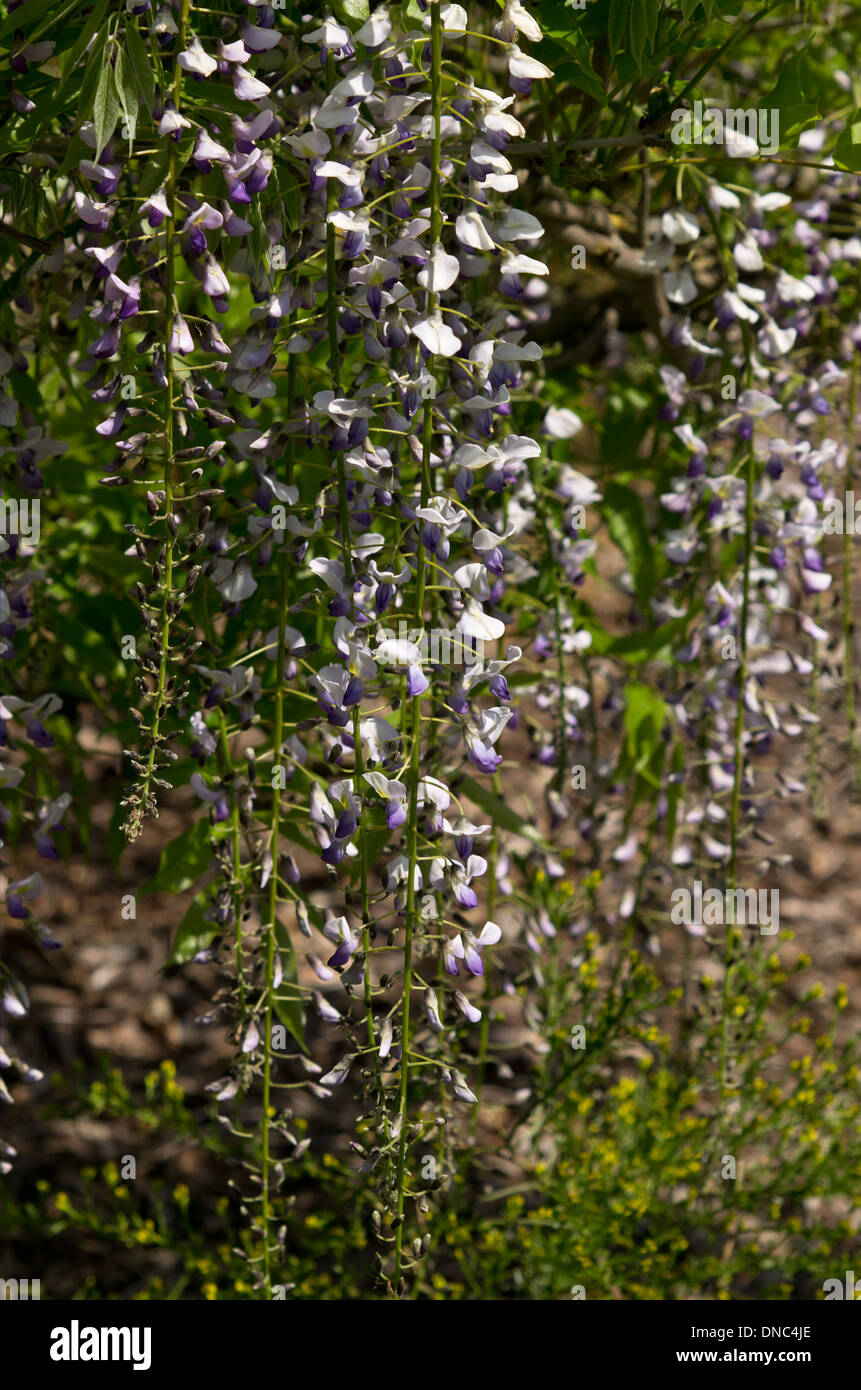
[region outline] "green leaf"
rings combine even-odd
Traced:
[[[642,501],[634,490],[615,481],[604,485],[604,496],[600,509],[605,518],[612,539],[622,553],[628,565],[639,603],[645,607],[654,590],[655,578],[652,538],[646,523]]]
[[[603,104],[606,100],[606,94],[602,82],[592,67],[590,46],[582,34],[578,32],[559,43],[568,56],[561,64],[553,64],[556,82],[561,85],[568,84],[592,97]]]
[[[625,692],[626,705],[625,716],[625,726],[629,751],[635,754],[645,749],[650,752],[656,738],[665,713],[664,701],[654,691],[651,687],[640,682],[630,680],[626,683]]]
[[[151,65],[150,57],[135,20],[131,19],[126,22],[125,32],[126,44],[125,52],[135,82],[141,105],[150,113],[155,103],[155,78]]]
[[[163,849],[157,873],[140,888],[137,896],[145,896],[155,892],[181,893],[193,885],[206,870],[212,859],[211,844],[212,829],[207,818],[203,816]]]
[[[841,133],[834,151],[835,162],[841,167],[852,172],[861,172],[861,107],[848,118],[844,129]]]
[[[36,21],[43,15],[48,13],[53,7],[52,0],[25,0],[24,4],[12,12],[0,26],[0,40],[5,38],[18,30],[22,31],[28,38],[27,30],[31,21]]]
[[[370,11],[369,0],[335,0],[335,15],[342,23],[360,27],[368,19]]]
[[[109,0],[98,0],[84,26],[77,40],[66,56],[63,68],[63,77],[60,87],[61,93],[69,82],[89,44],[101,27],[103,18],[108,7]]]
[[[648,39],[650,48],[654,48],[660,17],[660,0],[644,0],[644,5],[646,13],[646,26]]]
[[[94,120],[96,139],[96,160],[101,155],[116,126],[121,109],[115,83],[114,72],[108,57],[107,48],[102,55],[102,65],[94,100]]]
[[[130,64],[123,50],[117,50],[114,72],[114,82],[124,118],[123,136],[128,139],[130,157],[133,152],[133,145],[137,124],[137,115],[139,107],[139,93]]]
[[[628,20],[630,0],[611,0],[607,35],[609,52],[611,57],[615,56],[623,46]]]
[[[208,947],[218,934],[220,929],[217,923],[204,920],[204,914],[207,904],[207,896],[203,893],[198,893],[189,907],[177,928],[172,952],[165,966],[185,964],[201,951]]]
[[[648,44],[648,33],[647,0],[630,0],[630,31],[632,55],[639,65],[640,71],[644,70]]]
[[[604,634],[600,647],[600,653],[619,658],[638,668],[651,660],[672,661],[673,648],[684,636],[689,619],[687,615],[681,618],[671,620],[651,630],[638,630],[617,635]],[[599,650],[593,640],[593,649]]]
[[[626,753],[634,770],[641,774],[658,751],[663,752],[663,745],[659,742],[662,730],[667,717],[667,708],[664,701],[653,688],[640,682],[629,680],[625,688],[626,705],[625,716],[626,740]]]
[[[759,101],[758,106],[762,110],[779,112],[779,127],[781,139],[793,134],[818,117],[816,82],[807,57],[805,48],[782,64],[778,80],[773,90]]]
[[[101,72],[101,55],[97,44],[92,47],[88,56],[77,98],[78,111],[89,112],[92,108]],[[70,86],[69,93],[70,103],[75,100],[74,93],[78,72],[72,72],[69,77]]]
[[[549,39],[559,44],[567,50],[579,35],[580,14],[569,7],[559,3],[559,0],[543,0],[538,7],[537,15],[545,40]]]
[[[527,822],[504,801],[491,790],[483,785],[477,779],[466,776],[459,779],[457,787],[458,795],[463,794],[475,803],[493,823],[510,832],[524,837],[548,852],[551,847],[534,825]]]

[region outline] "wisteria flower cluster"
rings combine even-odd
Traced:
[[[109,835],[137,850],[159,841],[159,811],[180,804],[188,821],[148,888],[193,893],[169,961],[216,983],[202,1020],[229,1038],[233,1061],[207,1084],[226,1134],[243,1148],[248,1281],[256,1297],[277,1297],[290,1230],[291,1176],[308,1156],[307,1114],[350,1112],[349,1150],[366,1186],[379,1287],[398,1298],[425,1279],[449,1175],[492,1123],[520,1157],[577,1068],[567,1031],[581,1023],[609,1045],[642,976],[642,957],[707,961],[723,982],[696,1006],[703,1067],[728,1127],[752,979],[767,959],[734,923],[666,926],[674,884],[752,888],[790,863],[778,833],[782,803],[810,790],[819,809],[823,711],[843,680],[846,739],[861,788],[854,696],[851,534],[835,549],[829,521],[853,484],[859,350],[857,188],[814,114],[801,120],[794,161],[774,162],[741,148],[687,158],[664,136],[671,87],[629,97],[644,113],[627,135],[600,123],[608,47],[577,15],[561,29],[552,5],[342,4],[324,12],[264,4],[129,3],[95,8],[65,51],[10,18],[12,143],[0,149],[4,227],[31,183],[42,188],[47,241],[23,228],[0,332],[3,495],[57,538],[53,550],[6,517],[0,620],[3,827],[24,867],[3,872],[7,916],[47,952],[65,944],[40,905],[52,866],[85,831],[75,750],[85,706],[118,738],[125,782]],[[578,359],[554,277],[557,223],[626,277]],[[0,963],[4,1040],[29,1007],[19,969]],[[0,1064],[21,1083],[41,1080],[38,1069],[0,1048]],[[70,523],[61,504],[85,478],[88,507]],[[505,1058],[515,1015],[531,1064]],[[61,662],[39,659],[57,610]],[[83,447],[63,441],[78,409],[89,424]],[[619,214],[614,199],[637,183],[637,215]],[[619,330],[630,302],[647,306],[634,332]],[[576,113],[557,110],[566,81],[578,89]],[[54,396],[35,388],[48,356]],[[37,140],[40,101],[57,111]],[[63,562],[77,554],[79,590]]]

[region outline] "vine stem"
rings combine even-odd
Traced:
[[[150,746],[139,801],[131,810],[126,828],[127,837],[133,841],[140,832],[141,822],[146,815],[154,773],[166,687],[172,615],[170,611],[175,539],[170,526],[173,510],[174,396],[175,377],[170,342],[176,306],[175,256],[176,252],[175,207],[178,166],[176,142],[170,140],[168,170],[165,182],[165,198],[171,213],[166,220],[165,241],[165,317],[163,347],[166,384],[164,390],[164,452],[163,457],[165,562],[162,578],[162,604],[159,630],[160,656],[154,715],[150,735]],[[176,42],[176,54],[184,50],[191,0],[182,0]],[[182,68],[175,61],[170,94],[178,110],[182,84]]]
[[[746,466],[746,493],[741,628],[739,636],[738,687],[734,741],[734,771],[730,818],[730,889],[734,893],[738,885],[738,857],[741,790],[744,770],[744,692],[747,679],[748,629],[751,560],[753,545],[754,515],[754,490],[756,478],[756,463],[754,445],[751,439]],[[726,1086],[726,1067],[728,1051],[730,987],[734,958],[735,924],[727,922],[726,933],[721,1019],[720,1070],[719,1084],[721,1105],[724,1101]]]
[[[755,437],[751,436],[745,467],[746,495],[743,547],[742,607],[739,640],[736,712],[734,739],[734,768],[730,818],[730,857],[729,874],[733,905],[738,884],[738,861],[741,797],[744,768],[744,696],[748,670],[748,638],[751,564],[754,541],[754,493],[756,481]],[[720,1105],[723,1110],[726,1092],[726,1072],[729,1042],[729,1017],[735,949],[735,922],[727,922],[724,955],[724,972],[721,1001],[719,1073],[718,1081]],[[715,236],[721,262],[730,288],[735,289],[738,282],[736,267],[726,245],[718,217],[705,195],[703,205]],[[742,324],[745,367],[745,387],[750,388],[752,377],[752,349],[748,324]]]
[[[485,976],[483,991],[483,1007],[476,1063],[476,1081],[475,1085],[476,1103],[470,1126],[470,1132],[474,1137],[477,1132],[481,1101],[489,1050],[491,1014],[491,1005],[493,997],[493,969],[492,948],[487,948],[484,953]],[[499,843],[498,828],[494,824],[488,858],[488,886],[487,915],[489,920],[493,920],[496,908]],[[494,794],[500,798],[504,796],[498,772],[494,772],[492,782]]]
[[[413,695],[411,709],[411,742],[409,772],[409,803],[407,827],[407,849],[408,865],[402,1013],[401,1057],[398,1102],[399,1131],[396,1175],[396,1217],[394,1279],[395,1293],[399,1297],[403,1255],[404,1210],[405,1196],[404,1183],[407,1137],[408,1083],[411,1028],[412,951],[416,910],[415,883],[418,853],[418,791],[420,776],[421,695]],[[431,6],[431,66],[432,136],[430,189],[430,236],[432,249],[440,241],[442,225],[440,187],[441,140],[441,75],[442,55],[440,5],[436,3]],[[430,463],[432,450],[434,401],[432,395],[426,398],[424,405],[421,474],[421,505],[426,507],[430,492]],[[415,622],[420,629],[423,625],[426,572],[426,557],[419,527],[417,534]],[[438,295],[429,286],[427,293],[427,313],[432,316],[437,311]],[[432,371],[433,355],[428,358],[428,369]]]
[[[244,1028],[246,1016],[246,997],[243,958],[242,927],[242,896],[240,841],[240,817],[236,790],[231,788],[232,888],[233,892],[235,964],[239,994],[241,1023]],[[226,722],[222,708],[218,706],[217,712],[219,731],[219,755],[223,776],[229,774],[233,768]]]
[[[281,799],[280,789],[273,776],[269,847],[271,859],[266,932],[264,990],[264,1063],[261,1128],[261,1215],[263,1238],[264,1287],[267,1299],[271,1299],[271,1259],[269,1228],[271,1216],[270,1183],[269,1114],[271,1092],[273,991],[279,875],[278,868]],[[273,737],[273,770],[281,764],[284,724],[284,666],[286,651],[286,616],[288,592],[288,567],[283,535],[279,560],[278,636],[276,657],[275,714]],[[296,361],[292,353],[288,361],[287,390],[287,416],[291,419],[295,395]],[[287,483],[292,483],[294,441],[291,435],[287,438]]]
[[[483,1007],[476,1063],[476,1082],[475,1087],[476,1103],[470,1125],[470,1133],[474,1138],[477,1133],[484,1082],[486,1072],[490,1041],[491,1007],[494,989],[494,965],[492,948],[488,947],[484,953],[485,974],[483,988]],[[497,894],[497,875],[500,841],[498,826],[494,823],[488,857],[488,887],[487,916],[490,921],[495,917]],[[494,793],[498,798],[503,798],[503,790],[498,770],[493,775],[492,784]],[[508,524],[508,498],[504,502],[504,525]],[[502,638],[497,643],[497,657],[502,657]]]
[[[359,855],[362,948],[365,959],[363,978],[363,1000],[368,1046],[373,1056],[374,1075],[387,1141],[389,1137],[382,1072],[376,1047],[376,1035],[373,1012],[373,990],[370,970],[371,920],[366,832],[361,813],[357,832]],[[327,320],[330,379],[336,397],[341,395],[340,359],[336,285],[337,272],[335,227],[327,221],[326,246]],[[342,561],[346,585],[352,590],[354,577],[352,559],[350,523],[344,450],[339,450],[337,458],[338,503],[341,535]],[[353,794],[361,804],[363,789],[364,761],[361,733],[360,706],[354,706],[352,717],[352,730],[354,747]],[[327,90],[335,85],[335,62],[332,53],[326,53]],[[327,180],[327,213],[331,213],[337,205],[333,179]]]

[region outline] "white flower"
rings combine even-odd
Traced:
[[[477,599],[487,599],[490,595],[490,590],[487,572],[483,564],[476,562],[470,562],[457,568],[454,572],[454,579],[459,586]]]
[[[12,695],[0,697],[0,718],[9,719],[17,716],[22,723],[24,718],[44,720],[58,711],[62,706],[62,702],[59,697],[54,694],[46,694],[33,701],[28,701],[21,697]]]
[[[180,67],[185,71],[207,77],[217,70],[218,65],[217,61],[205,52],[198,37],[193,37],[189,43],[187,50],[179,54],[177,60]]]
[[[472,442],[466,442],[457,449],[453,457],[453,463],[460,468],[474,470],[496,462],[502,457],[500,449],[494,445],[490,445],[486,448]]]
[[[327,215],[327,222],[345,234],[354,233],[367,236],[370,229],[370,217],[366,214],[362,214],[355,210],[337,210]]]
[[[454,356],[460,350],[460,341],[451,329],[444,322],[440,313],[436,313],[421,321],[412,328],[412,332],[432,355],[438,355],[448,357]]]
[[[227,62],[232,62],[243,64],[247,62],[251,55],[241,40],[237,40],[231,43],[227,44],[220,40],[220,53],[223,60]]]
[[[547,411],[544,418],[544,431],[554,438],[560,439],[571,438],[582,430],[582,421],[576,413],[569,409],[550,406]]]
[[[522,52],[515,43],[509,48],[508,59],[508,68],[511,76],[517,79],[529,81],[553,77],[553,71],[544,64]]]
[[[764,268],[764,261],[758,246],[753,237],[749,236],[736,243],[733,249],[733,257],[740,270],[751,273],[757,273]]]
[[[468,22],[467,11],[460,5],[450,4],[441,8],[440,17],[443,33],[465,33]],[[425,19],[426,27],[430,22],[430,15]]]
[[[763,392],[753,389],[742,391],[738,399],[738,406],[743,413],[754,416],[764,418],[781,410],[782,406],[770,396]]]
[[[501,341],[493,344],[493,359],[498,362],[513,361],[539,361],[542,357],[542,349],[537,342],[529,341],[521,345],[508,341]],[[476,351],[475,347],[470,354],[472,359]]]
[[[637,261],[641,267],[654,271],[662,271],[668,266],[674,256],[674,244],[663,237],[648,244],[637,256]]]
[[[501,259],[501,274],[506,275],[518,275],[523,274],[527,275],[544,276],[549,275],[549,269],[546,264],[534,258],[521,254],[504,252]]]
[[[815,292],[812,286],[806,281],[793,276],[781,269],[777,277],[775,286],[779,300],[783,303],[810,302],[815,296]]]
[[[726,300],[728,305],[739,320],[754,323],[759,321],[760,316],[755,309],[749,308],[743,296],[737,292],[727,291]]]
[[[710,202],[715,206],[722,209],[733,210],[738,209],[741,205],[739,197],[733,192],[716,183],[711,185],[708,195]]]
[[[331,95],[326,98],[313,117],[315,126],[321,129],[333,129],[344,126],[352,126],[358,121],[359,113],[358,108],[332,99]]]
[[[264,28],[254,25],[248,25],[243,30],[243,42],[249,53],[265,52],[277,46],[281,40],[281,34],[278,30]]]
[[[823,125],[813,127],[800,133],[798,141],[798,148],[810,153],[817,153],[822,150],[828,129]]]
[[[374,89],[374,82],[371,72],[366,68],[361,67],[352,71],[333,86],[329,94],[330,98],[337,101],[346,101],[352,98],[364,98],[370,95]]]
[[[780,328],[773,320],[769,320],[758,333],[757,338],[758,347],[765,357],[772,359],[785,355],[792,349],[797,337],[797,333],[794,327]]]
[[[486,225],[478,213],[473,211],[458,215],[455,224],[455,230],[458,241],[463,245],[476,250],[485,251],[494,249],[495,244],[487,229]]]
[[[482,121],[482,130],[493,133],[503,133],[512,138],[524,138],[525,130],[521,123],[511,114],[503,109],[510,104],[513,98],[508,98],[501,101],[491,92],[486,92],[476,89],[477,94],[482,100],[487,101],[490,107]]]
[[[392,24],[388,9],[384,4],[372,12],[368,19],[355,34],[355,40],[367,47],[376,48],[387,39],[392,29]]]
[[[826,591],[832,586],[833,580],[833,576],[823,572],[802,567],[802,576],[806,587],[808,591],[817,593]]]
[[[590,505],[598,502],[602,499],[602,495],[598,490],[593,480],[577,470],[565,465],[561,470],[557,486],[560,494],[568,500],[581,505]]]
[[[231,158],[230,152],[221,144],[212,139],[207,133],[201,130],[198,134],[195,145],[194,152],[195,159],[221,163],[228,163]]]
[[[460,265],[457,258],[445,252],[441,244],[438,242],[433,245],[429,259],[417,276],[418,283],[433,293],[440,293],[450,288],[455,282],[460,272]]]
[[[724,133],[723,144],[727,154],[731,158],[745,158],[756,157],[759,153],[759,148],[757,142],[745,134],[734,129],[725,129]]]
[[[662,281],[665,293],[669,302],[675,304],[687,304],[696,298],[697,292],[696,282],[690,270],[685,267],[678,271],[665,271],[662,275]]]
[[[116,209],[107,204],[102,203],[89,198],[86,194],[76,190],[74,197],[74,202],[77,214],[87,225],[99,227],[104,218],[112,218]]]
[[[674,427],[673,432],[690,451],[695,452],[707,452],[707,443],[694,433],[692,426],[688,422]]]
[[[682,245],[690,243],[698,239],[700,232],[699,226],[696,220],[689,212],[682,208],[675,211],[664,213],[661,220],[661,230],[664,236],[675,245]]]
[[[328,178],[337,178],[344,186],[355,187],[362,185],[364,175],[362,169],[354,169],[338,161],[326,160],[319,165],[316,170],[317,177]]]
[[[217,586],[223,597],[231,604],[242,602],[253,594],[258,586],[249,568],[245,566],[239,566]]]
[[[540,42],[543,36],[542,31],[538,22],[528,12],[519,0],[506,0],[502,23],[510,25],[532,42]]]
[[[188,119],[179,112],[170,108],[164,112],[159,123],[158,130],[159,135],[170,135],[183,128],[190,127],[191,123]]]
[[[306,159],[310,159],[324,155],[329,152],[331,144],[329,137],[321,130],[312,129],[300,135],[284,136],[284,143],[288,144],[295,153]]]
[[[420,518],[442,528],[447,535],[451,535],[466,518],[467,514],[452,501],[448,496],[438,495],[429,499],[427,506],[416,508],[416,515]]]
[[[501,241],[508,241],[523,240],[530,241],[539,239],[543,233],[543,228],[539,220],[531,214],[518,209],[510,209],[497,230],[497,235]]]
[[[331,18],[327,18],[319,28],[302,36],[306,43],[319,43],[327,49],[337,50],[349,44],[351,36],[347,28]]]
[[[500,533],[493,532],[486,528],[480,528],[473,534],[472,543],[474,550],[480,553],[493,549],[503,544],[515,532],[515,527],[511,525],[505,528],[504,532]]]
[[[505,634],[505,623],[485,613],[477,600],[468,595],[465,600],[464,610],[456,625],[457,631],[468,637],[489,641],[496,640]]]
[[[382,550],[386,540],[381,533],[366,532],[351,543],[351,553],[356,556],[365,560]]]
[[[385,754],[385,746],[390,743],[396,743],[400,738],[399,731],[388,721],[381,717],[373,716],[361,721],[360,726],[360,732],[363,744],[370,759],[376,762],[382,761]]]
[[[527,459],[540,457],[541,449],[537,442],[530,437],[511,434],[505,437],[502,445],[506,463],[510,465]]]
[[[751,198],[751,209],[763,213],[781,209],[791,204],[792,200],[789,195],[778,192],[770,192],[765,194],[752,193]]]

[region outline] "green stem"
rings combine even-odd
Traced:
[[[178,170],[177,145],[170,140],[168,171],[165,183],[165,196],[171,215],[166,219],[165,314],[163,349],[166,384],[164,390],[163,446],[164,524],[165,558],[162,580],[162,603],[159,627],[160,657],[153,721],[150,731],[150,745],[138,802],[131,810],[125,828],[128,839],[133,840],[139,835],[142,821],[149,812],[162,717],[164,710],[169,654],[170,630],[172,621],[171,604],[175,541],[170,525],[173,513],[174,395],[175,382],[173,356],[169,348],[176,308],[176,277],[175,273],[176,229],[175,205]],[[191,0],[182,0],[175,51],[180,54],[184,49]],[[181,95],[182,70],[177,62],[174,67],[171,94],[178,109]]]
[[[405,1199],[404,1184],[407,1136],[408,1087],[411,1022],[412,954],[416,912],[415,879],[418,854],[418,790],[420,777],[421,727],[421,696],[415,695],[411,705],[411,742],[409,772],[409,802],[407,826],[407,849],[408,865],[402,1015],[401,1059],[398,1106],[400,1128],[396,1173],[396,1219],[394,1281],[395,1295],[399,1297],[403,1260],[404,1206]],[[439,3],[431,6],[431,78],[432,124],[431,174],[429,194],[431,216],[430,237],[432,249],[440,240],[442,225],[440,197],[441,126],[441,24]],[[424,402],[421,476],[421,505],[425,506],[430,495],[430,465],[433,435],[433,397]],[[415,621],[418,628],[423,627],[426,572],[426,558],[420,528],[417,528]],[[432,316],[437,311],[438,295],[429,289],[427,293],[427,313]],[[430,356],[427,367],[431,371],[434,358]]]
[[[754,491],[756,479],[756,457],[752,439],[747,456],[743,578],[741,622],[739,635],[738,688],[734,742],[734,774],[731,807],[730,834],[730,888],[733,893],[738,886],[738,863],[741,791],[744,771],[744,697],[748,666],[748,626],[750,599],[750,578],[754,525]],[[729,1031],[729,1006],[731,995],[731,980],[734,963],[736,928],[734,923],[727,923],[726,928],[723,988],[722,993],[720,1061],[719,1089],[722,1104],[725,1097]]]
[[[271,1256],[269,1229],[271,1217],[269,1124],[272,1060],[271,1034],[274,1002],[273,991],[279,873],[278,868],[281,798],[273,777],[269,848],[272,862],[265,933],[264,1022],[264,1064],[261,1127],[261,1178],[264,1284],[266,1298],[271,1300]],[[273,737],[273,769],[280,766],[284,727],[284,667],[286,651],[286,616],[288,593],[288,566],[283,536],[279,559],[278,633],[275,686],[275,715]],[[292,353],[288,361],[287,394],[287,416],[291,419],[295,394],[296,360]],[[294,441],[288,435],[287,450],[287,483],[292,482]]]
[[[730,819],[730,888],[734,892],[738,885],[738,857],[740,826],[740,805],[744,766],[744,695],[747,676],[747,653],[751,563],[754,541],[754,492],[756,480],[756,459],[754,441],[752,437],[746,459],[746,493],[741,626],[739,638],[738,686],[734,743],[734,772]],[[729,1015],[736,940],[736,925],[728,922],[726,928],[720,1030],[719,1092],[721,1108],[725,1100],[729,1036]],[[715,234],[719,255],[728,284],[734,290],[738,282],[736,267],[726,245],[718,217],[705,196],[703,204]],[[752,351],[749,328],[746,323],[743,327],[745,370],[745,387],[750,388],[752,374]]]
[[[232,888],[235,925],[235,962],[240,1004],[240,1018],[243,1026],[246,1018],[246,1005],[242,934],[242,893],[240,847],[240,817],[235,788],[231,787]],[[219,759],[223,778],[231,773],[233,768],[225,717],[222,707],[217,707],[219,730]]]
[[[363,998],[368,1047],[372,1050],[374,1073],[379,1102],[383,1110],[383,1129],[388,1140],[388,1129],[383,1081],[376,1044],[371,973],[371,914],[368,878],[367,836],[361,814],[357,834],[359,852],[362,931],[362,948],[365,958]],[[335,229],[327,222],[326,252],[327,286],[327,320],[330,376],[333,390],[340,396],[341,389],[336,282],[337,275]],[[345,457],[342,449],[337,456],[338,500],[342,555],[345,583],[352,593],[353,571]],[[361,716],[359,707],[354,707],[352,718],[354,750],[353,793],[360,803],[363,796],[364,757],[361,736]],[[327,90],[335,84],[335,63],[330,52],[327,56]],[[334,180],[327,181],[327,212],[333,211],[336,205]]]

